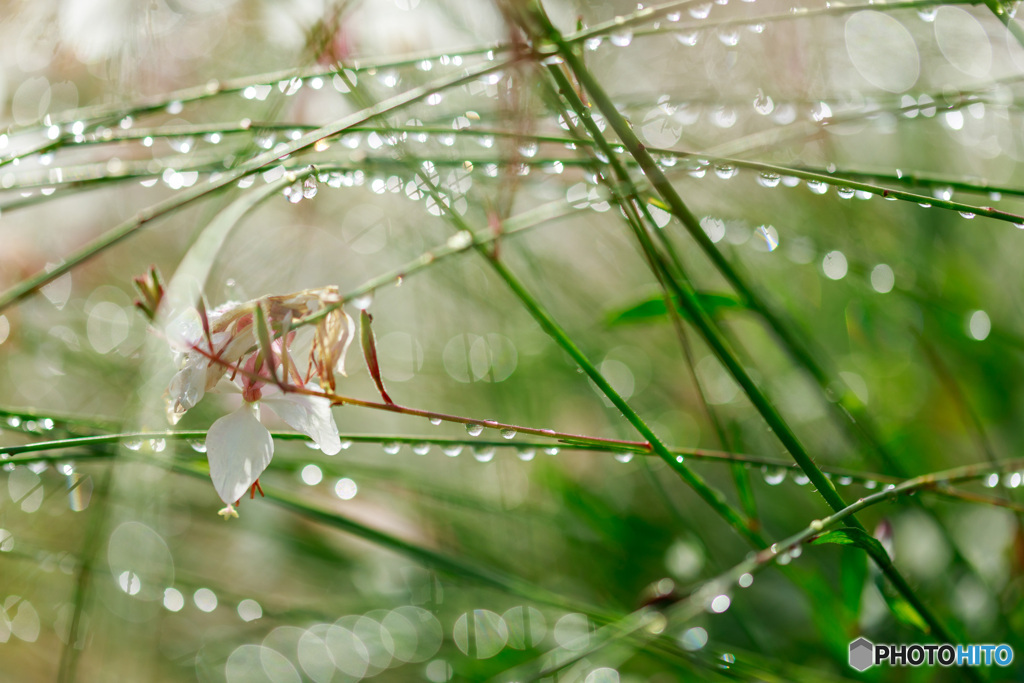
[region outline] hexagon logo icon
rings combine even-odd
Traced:
[[[850,643],[849,650],[849,665],[861,673],[873,665],[873,643],[862,637]]]

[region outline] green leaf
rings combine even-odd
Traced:
[[[841,545],[854,546],[861,548],[877,557],[888,557],[886,551],[879,541],[862,529],[848,527],[825,532],[810,542],[815,545],[829,543]]]
[[[924,633],[931,633],[931,629],[928,624],[914,607],[904,598],[892,589],[880,573],[875,578],[876,585],[889,608],[898,621]]]
[[[851,527],[833,530],[825,533],[813,540],[811,544],[822,544],[829,543],[841,545],[858,547],[877,557],[889,557],[880,542],[865,531],[860,529]],[[915,608],[903,597],[893,592],[882,574],[878,574],[875,580],[878,588],[894,616],[901,622],[925,633],[932,632],[927,623]],[[849,601],[853,595],[844,596]],[[857,595],[859,603],[859,593]]]
[[[627,307],[611,311],[607,317],[607,325],[612,326],[624,324],[649,322],[668,316],[664,296],[657,294]],[[697,292],[697,299],[706,312],[712,317],[716,317],[729,310],[746,310],[746,306],[737,296],[725,293],[703,292]],[[681,316],[689,321],[690,317],[685,310],[677,307]]]
[[[844,557],[840,570],[840,590],[842,602],[848,620],[854,625],[859,619],[862,597],[868,573],[868,567],[867,556],[860,554]]]

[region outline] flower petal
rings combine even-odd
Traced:
[[[291,427],[308,436],[317,444],[324,454],[333,455],[342,450],[337,426],[332,415],[330,401],[322,397],[291,393],[264,395],[260,402],[269,407]]]
[[[245,402],[238,410],[217,420],[209,429],[206,439],[207,454],[213,484],[223,501],[229,504],[239,500],[249,489],[270,463],[274,449],[273,440],[268,430],[259,422],[257,405]]]

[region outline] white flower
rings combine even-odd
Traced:
[[[220,514],[235,516],[232,504],[238,502],[245,493],[251,489],[272,460],[274,445],[270,432],[260,422],[261,407],[268,407],[290,426],[313,440],[326,455],[333,455],[342,450],[337,426],[330,409],[331,403],[327,398],[297,393],[281,393],[272,385],[263,387],[263,395],[255,401],[244,401],[242,406],[232,413],[215,421],[207,433],[206,446],[212,482],[220,497],[228,505]],[[314,390],[319,388],[312,384],[306,388]]]
[[[192,309],[171,318],[164,331],[177,360],[177,371],[170,381],[166,395],[168,420],[174,425],[210,391],[241,388],[244,404],[236,411],[217,420],[207,432],[206,447],[213,485],[227,506],[219,513],[226,517],[237,516],[233,506],[250,488],[259,487],[258,480],[271,461],[275,447],[270,433],[260,422],[261,407],[267,406],[294,429],[310,437],[325,454],[332,455],[340,451],[340,440],[328,397],[308,393],[334,392],[336,371],[344,375],[344,358],[354,336],[354,323],[341,307],[342,299],[336,286],[329,286],[281,296],[267,296],[244,303],[231,302],[204,314]],[[313,325],[309,364],[304,377],[290,351],[300,325]],[[308,382],[314,376],[319,384]],[[220,381],[228,377],[235,383]]]

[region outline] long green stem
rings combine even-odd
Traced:
[[[657,192],[723,274],[735,272],[707,236],[661,169],[633,132],[602,87],[578,57],[570,45],[566,44],[537,2],[533,15],[546,39],[550,40],[643,171]],[[832,509],[838,512],[848,506],[830,481],[813,461],[801,443],[767,397],[754,383],[717,330],[717,326],[705,313],[692,290],[673,280],[678,285],[675,293],[713,349],[783,444]],[[929,626],[936,637],[949,641],[950,637],[946,628],[920,599],[885,554],[869,550],[871,557],[894,586],[913,606]],[[759,309],[767,309],[741,279],[733,275],[733,284]],[[855,516],[850,515],[849,524],[863,528]]]

